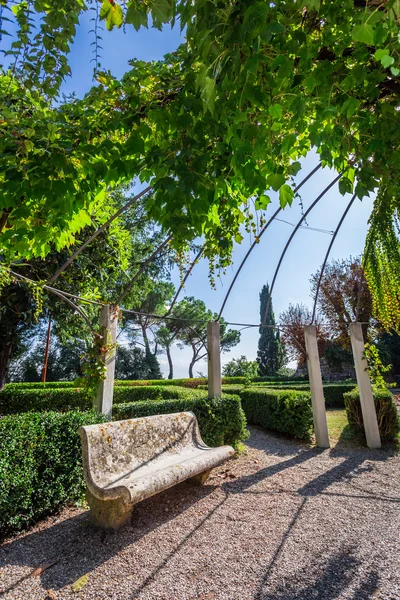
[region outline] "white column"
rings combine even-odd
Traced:
[[[317,342],[316,325],[309,325],[304,327],[305,341],[307,356],[307,361],[312,403],[314,428],[317,446],[324,448],[329,448],[330,444],[328,432],[325,403],[320,365],[319,354]]]
[[[106,376],[104,380],[100,381],[97,391],[95,402],[95,409],[99,412],[105,414],[111,419],[113,396],[116,350],[113,346],[102,358],[106,367]],[[116,344],[116,338],[118,314],[118,309],[114,306],[110,305],[106,305],[101,308],[100,317],[100,333],[103,339],[102,344],[109,346]]]
[[[367,444],[370,448],[381,448],[381,442],[374,401],[371,383],[368,371],[368,365],[364,355],[364,342],[361,323],[351,323],[349,327],[357,381],[358,386],[365,433]]]
[[[221,396],[222,392],[221,366],[220,353],[220,326],[218,322],[209,322],[207,326],[207,336],[208,358],[208,397],[213,398],[217,396]]]

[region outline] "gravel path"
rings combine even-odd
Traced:
[[[7,540],[0,549],[0,588],[4,593],[2,599],[46,600],[195,600],[327,600],[338,599],[361,600],[371,599],[400,600],[400,457],[387,450],[375,451],[356,449],[321,451],[252,429],[248,453],[215,470],[205,486],[199,487],[185,483],[137,505],[131,525],[114,534],[103,534],[88,526],[86,510],[70,509],[42,522],[28,532]],[[88,573],[88,583],[75,593],[71,584]]]

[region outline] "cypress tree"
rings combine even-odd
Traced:
[[[259,329],[260,334],[257,357],[259,376],[274,375],[284,363],[284,351],[279,332],[270,327],[264,327]],[[263,286],[260,295],[260,310],[261,324],[263,321],[269,297],[270,295],[269,284]],[[275,326],[275,319],[271,301],[269,305],[267,317],[265,324]]]

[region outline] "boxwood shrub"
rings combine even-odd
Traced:
[[[313,428],[313,417],[311,403],[311,393],[304,391],[251,388],[245,388],[239,392],[242,404],[248,423],[261,426],[267,429],[291,435],[297,438],[308,438]]]
[[[344,394],[354,389],[356,383],[335,383],[331,384],[324,384],[323,386],[326,408],[345,408]],[[252,384],[250,388],[265,389],[292,390],[293,391],[310,391],[309,382],[304,382],[304,384],[289,385],[287,384],[278,385],[274,384],[271,386]],[[231,394],[230,393],[236,394],[240,393],[240,390],[245,389],[243,386],[234,385],[224,386],[223,387],[223,393]]]
[[[216,446],[228,444],[238,448],[243,440],[247,439],[249,434],[246,428],[246,418],[241,406],[240,397],[230,396],[208,400],[205,396],[201,398],[192,398],[169,400],[144,401],[132,402],[113,406],[113,420],[133,418],[158,414],[165,414],[186,411],[192,411],[197,417],[201,434],[205,442],[211,446]]]
[[[88,410],[92,408],[92,401],[85,390],[81,388],[41,389],[22,389],[8,388],[0,392],[0,415],[13,414],[32,411],[53,410],[63,411],[72,410]],[[126,387],[114,387],[114,403],[128,402],[144,400],[153,400],[204,397],[204,393],[193,389],[187,389],[176,386],[160,386]]]
[[[59,389],[64,388],[74,388],[79,387],[72,381],[57,381],[55,382],[29,382],[11,383],[7,383],[4,388],[4,390],[12,390],[35,389],[50,389],[55,388]]]
[[[82,497],[84,490],[80,439],[77,433],[78,427],[105,421],[105,417],[92,411],[84,412],[71,411],[66,413],[51,412],[29,413],[4,417],[0,419],[0,532],[2,536],[9,531],[32,524],[38,519],[52,513],[64,504]]]
[[[373,389],[373,394],[380,434],[382,441],[394,439],[400,431],[400,420],[397,408],[392,395],[388,390]],[[351,392],[347,392],[344,397],[347,417],[350,426],[364,434],[364,427],[358,388],[354,388]]]
[[[43,411],[0,417],[0,536],[31,524],[68,503],[82,498],[85,487],[82,468],[81,445],[77,430],[82,425],[87,425],[107,421],[106,417],[91,411],[81,412],[77,411],[61,412]],[[248,436],[245,416],[238,397],[231,396],[221,399],[194,398],[187,395],[187,399],[138,401],[114,406],[114,420],[190,410],[197,416],[203,440],[210,445],[230,444],[237,448]]]
[[[333,383],[331,384],[323,384],[324,395],[326,408],[345,408],[344,394],[353,390],[356,384],[354,383]],[[297,390],[298,391],[310,390],[308,381],[304,384],[300,385],[291,385],[279,386],[279,389]]]
[[[81,410],[90,410],[92,406],[91,400],[89,399],[85,390],[79,388],[41,389],[21,388],[23,389],[5,388],[0,394],[0,414],[5,415],[32,411],[55,410],[62,411],[78,409]]]

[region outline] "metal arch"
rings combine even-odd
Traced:
[[[54,283],[62,273],[88,245],[118,217],[138,200],[152,189],[152,186],[148,186],[148,187],[134,197],[130,200],[115,213],[102,225],[74,252],[71,256],[57,271],[48,281],[48,283]]]
[[[254,248],[258,243],[261,237],[265,232],[269,226],[282,209],[280,206],[275,212],[266,224],[262,229],[258,237],[257,241],[254,241],[243,259],[229,287],[218,315],[218,322],[221,317],[227,301],[235,283],[244,265]],[[299,184],[294,190],[295,193],[323,166],[319,163]]]
[[[167,317],[171,312],[177,300],[177,299],[185,284],[195,265],[200,258],[204,250],[205,246],[206,245],[203,245],[193,261],[190,266],[174,297],[170,306],[168,310],[163,317]]]
[[[323,275],[329,255],[338,232],[340,229],[354,201],[356,197],[356,194],[354,194],[351,199],[342,215],[342,216],[335,230],[332,238],[329,245],[322,265],[320,274],[317,286],[315,295],[312,315],[311,324],[313,324],[315,319],[318,297]]]
[[[329,189],[335,185],[338,180],[342,177],[343,173],[342,171],[323,191],[314,201],[303,215],[297,224],[289,238],[280,257],[277,267],[275,271],[271,286],[267,304],[262,324],[266,321],[270,305],[272,294],[275,282],[284,257],[289,246],[297,231],[301,225],[304,220],[314,207],[329,190]]]
[[[117,300],[114,304],[118,305],[123,299],[130,290],[135,282],[144,271],[148,265],[152,262],[159,252],[161,252],[163,249],[169,242],[172,238],[172,234],[162,242],[144,263],[136,274],[127,285]]]

